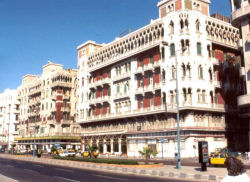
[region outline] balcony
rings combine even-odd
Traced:
[[[241,21],[242,18],[244,18],[250,14],[250,5],[248,5],[243,7],[242,7],[238,9],[232,13],[232,23],[234,24],[238,22],[236,21]]]
[[[238,106],[241,107],[250,105],[250,95],[241,95],[243,96],[239,96],[238,99]]]
[[[54,81],[56,82],[52,82],[51,86],[52,88],[55,87],[61,87],[72,88],[72,83],[68,82],[60,81]]]
[[[213,83],[214,87],[219,88],[221,88],[221,84],[220,81],[218,81],[214,80]]]
[[[63,99],[66,100],[70,100],[70,95],[63,95]]]
[[[155,61],[153,65],[154,68],[160,67],[161,63],[161,60],[157,60],[159,61]]]
[[[154,83],[153,89],[156,90],[162,89],[161,88],[161,84],[159,83]]]
[[[144,71],[152,71],[153,69],[153,65],[154,64],[150,63],[146,65],[144,65]]]
[[[61,124],[68,125],[72,124],[72,120],[63,120],[65,119],[61,120]]]
[[[70,108],[68,107],[61,107],[61,112],[70,112]]]
[[[153,92],[153,84],[148,84],[150,85],[145,86],[147,85],[144,85],[144,92]]]
[[[30,96],[38,94],[41,94],[41,89],[42,91],[41,87],[38,88],[30,91],[28,95]]]
[[[211,58],[213,65],[218,66],[220,65],[220,61],[219,60],[215,58]]]
[[[109,84],[111,80],[109,77],[107,77],[101,80],[102,84]]]
[[[143,95],[143,87],[138,87],[136,90],[136,94]]]
[[[110,96],[107,95],[105,96],[102,97],[102,102],[110,102]]]
[[[143,72],[143,67],[140,66],[139,68],[138,66],[135,72],[137,74],[142,74]]]

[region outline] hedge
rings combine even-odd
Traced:
[[[53,156],[53,159],[67,160],[74,161],[88,162],[99,163],[113,164],[128,165],[137,165],[138,163],[137,161],[131,160],[114,159],[107,159],[93,158],[89,158],[73,157],[67,157]]]

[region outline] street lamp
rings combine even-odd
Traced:
[[[181,162],[180,158],[181,160],[180,153],[180,127],[179,125],[180,121],[179,117],[180,119],[179,108],[179,97],[178,80],[178,70],[177,65],[178,67],[177,60],[177,56],[179,51],[180,51],[184,52],[186,49],[185,45],[181,50],[176,50],[175,53],[175,58],[176,74],[176,96],[177,108],[176,108],[177,110],[177,114],[176,118],[177,122],[177,146],[178,150],[177,163],[177,169],[180,169],[181,167]],[[168,46],[168,42],[164,41],[162,41],[162,45],[166,47]]]
[[[35,114],[35,127],[34,140],[34,146],[33,152],[33,156],[35,156],[35,150],[34,149],[38,147],[35,147],[36,146],[35,141],[36,137],[37,125],[37,116],[38,110],[38,106],[35,106],[34,112]]]

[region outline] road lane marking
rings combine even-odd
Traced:
[[[33,164],[33,166],[40,167],[44,167],[44,166],[36,164]]]
[[[123,181],[127,181],[129,179],[126,179],[114,177],[102,175],[98,175],[92,174],[92,176],[95,176],[105,178],[114,179]]]
[[[67,172],[69,172],[73,173],[74,171],[67,169],[57,168],[53,168],[56,170]]]
[[[53,176],[53,177],[65,180],[73,182],[81,182],[79,181],[67,178],[65,178],[57,176]]]

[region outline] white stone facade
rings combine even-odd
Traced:
[[[205,140],[209,142],[209,151],[213,152],[217,148],[227,147],[227,140],[225,136],[226,123],[225,118],[228,106],[224,101],[221,95],[222,84],[218,77],[218,65],[224,60],[219,60],[218,47],[238,56],[238,46],[237,42],[240,38],[239,31],[229,23],[209,16],[209,1],[202,0],[192,1],[179,0],[175,1],[165,0],[158,3],[160,19],[152,20],[150,24],[125,36],[105,45],[90,41],[78,46],[79,87],[78,122],[82,124],[83,145],[90,144],[97,145],[101,153],[125,153],[129,156],[137,157],[145,145],[158,150],[158,157],[162,156],[161,139],[165,141],[163,145],[163,156],[172,158],[177,151],[176,144],[176,79],[175,75],[176,69],[176,58],[178,63],[177,67],[179,86],[179,94],[181,141],[181,157],[192,157],[197,156],[197,141]],[[230,84],[224,84],[222,88],[230,88]],[[163,45],[163,41],[168,43],[168,47]],[[182,51],[185,46],[186,50]]]
[[[14,137],[18,135],[17,127],[19,114],[19,103],[17,99],[17,90],[13,90],[7,89],[2,93],[0,93],[0,148],[3,148],[7,150],[11,148],[14,143]]]

